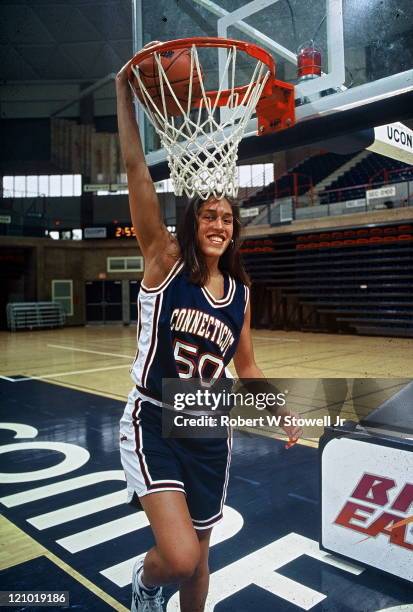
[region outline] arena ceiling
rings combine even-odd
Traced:
[[[0,9],[2,58],[1,75],[2,80],[26,82],[31,81],[93,81],[117,70],[132,55],[131,4],[130,0],[106,0],[102,1],[86,0],[69,1],[25,0],[13,0],[13,2],[3,2]]]
[[[3,60],[0,69],[0,79],[9,82],[52,81],[91,82],[116,71],[132,55],[132,0],[4,0],[0,8],[0,46]],[[401,56],[413,56],[413,6],[410,0],[344,0],[346,42],[347,46],[366,44],[385,45],[386,39],[391,38],[392,45],[383,56],[383,63],[388,59],[394,62]],[[187,36],[216,35],[216,16],[191,0],[141,0],[143,13],[143,37],[145,42],[154,38],[161,40]],[[256,27],[270,36],[278,36],[288,48],[293,49],[308,36],[308,28],[315,30],[325,12],[325,0],[284,0],[257,14]],[[230,11],[246,4],[246,0],[219,0],[218,6]]]

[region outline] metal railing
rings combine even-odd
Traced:
[[[35,329],[47,327],[60,327],[64,325],[65,321],[65,313],[61,304],[57,302],[15,302],[13,303],[8,303],[6,308],[8,328],[12,331],[16,331],[20,329]]]
[[[403,175],[408,173],[413,176],[413,166],[411,166],[404,168],[398,168],[393,170],[389,170],[385,168],[381,169],[369,178],[369,189],[378,186],[386,185],[387,184],[397,182],[400,177],[402,177],[402,181],[404,180]],[[375,177],[380,177],[380,176],[384,177],[380,181]],[[413,177],[410,178],[411,181]]]
[[[377,175],[374,175],[372,182],[338,189],[328,190],[318,193],[313,189],[301,195],[287,196],[287,190],[283,190],[281,194],[283,197],[275,199],[274,197],[268,198],[266,202],[261,202],[254,207],[259,208],[259,214],[253,218],[246,215],[242,225],[269,224],[278,224],[276,211],[289,200],[292,204],[294,220],[351,214],[358,212],[368,212],[381,209],[400,208],[413,206],[413,180],[406,180],[396,183],[395,179],[403,173],[413,168],[407,168],[395,171],[388,171],[387,176],[389,182],[384,184],[396,187],[396,195],[379,195],[369,198],[367,192],[378,187],[383,187],[383,181],[377,181]]]

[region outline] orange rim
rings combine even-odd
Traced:
[[[255,44],[243,41],[218,37],[191,37],[159,43],[140,51],[130,60],[128,68],[128,78],[131,79],[133,75],[132,71],[132,67],[137,65],[155,53],[189,48],[194,45],[198,47],[213,48],[230,48],[235,46],[239,50],[246,53],[255,59],[265,64],[270,71],[270,76],[263,90],[271,91],[273,82],[276,76],[276,66],[275,61],[269,53],[259,46]],[[236,87],[232,90],[228,89],[221,92],[219,105],[225,105],[232,92],[241,95],[247,90],[248,85]],[[214,98],[218,92],[215,91],[205,91],[207,96]]]

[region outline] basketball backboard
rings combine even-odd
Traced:
[[[250,2],[243,0],[133,0],[134,14],[133,33],[135,51],[151,40],[167,40],[196,36],[221,36],[255,42],[271,52],[277,64],[277,78],[295,85],[297,126],[271,136],[256,137],[256,119],[251,120],[239,150],[240,160],[297,146],[311,144],[358,131],[362,149],[371,144],[372,132],[369,128],[413,118],[413,5],[411,0],[254,0]],[[148,161],[159,178],[164,178],[165,154],[159,147],[159,141],[152,127],[141,113],[140,118]],[[312,44],[320,50],[322,70],[321,77],[297,79],[298,48]],[[219,78],[220,66],[218,62],[203,68]]]

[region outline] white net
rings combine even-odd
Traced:
[[[199,60],[197,46],[193,44],[190,51],[189,92],[184,104],[178,99],[163,67],[160,53],[154,52],[154,63],[159,84],[156,90],[158,97],[155,102],[144,81],[137,65],[132,66],[144,110],[159,136],[166,153],[175,195],[180,196],[185,193],[190,198],[197,195],[206,200],[210,197],[236,197],[238,190],[237,170],[236,166],[238,145],[242,138],[248,122],[259,100],[269,75],[269,68],[262,62],[257,59],[245,86],[236,86],[237,64],[237,46],[230,46],[226,53],[226,59],[217,91],[207,92],[204,85],[204,74]],[[180,115],[168,113],[168,102],[172,98]],[[193,82],[197,83],[196,88],[200,94],[196,100],[193,96]]]

